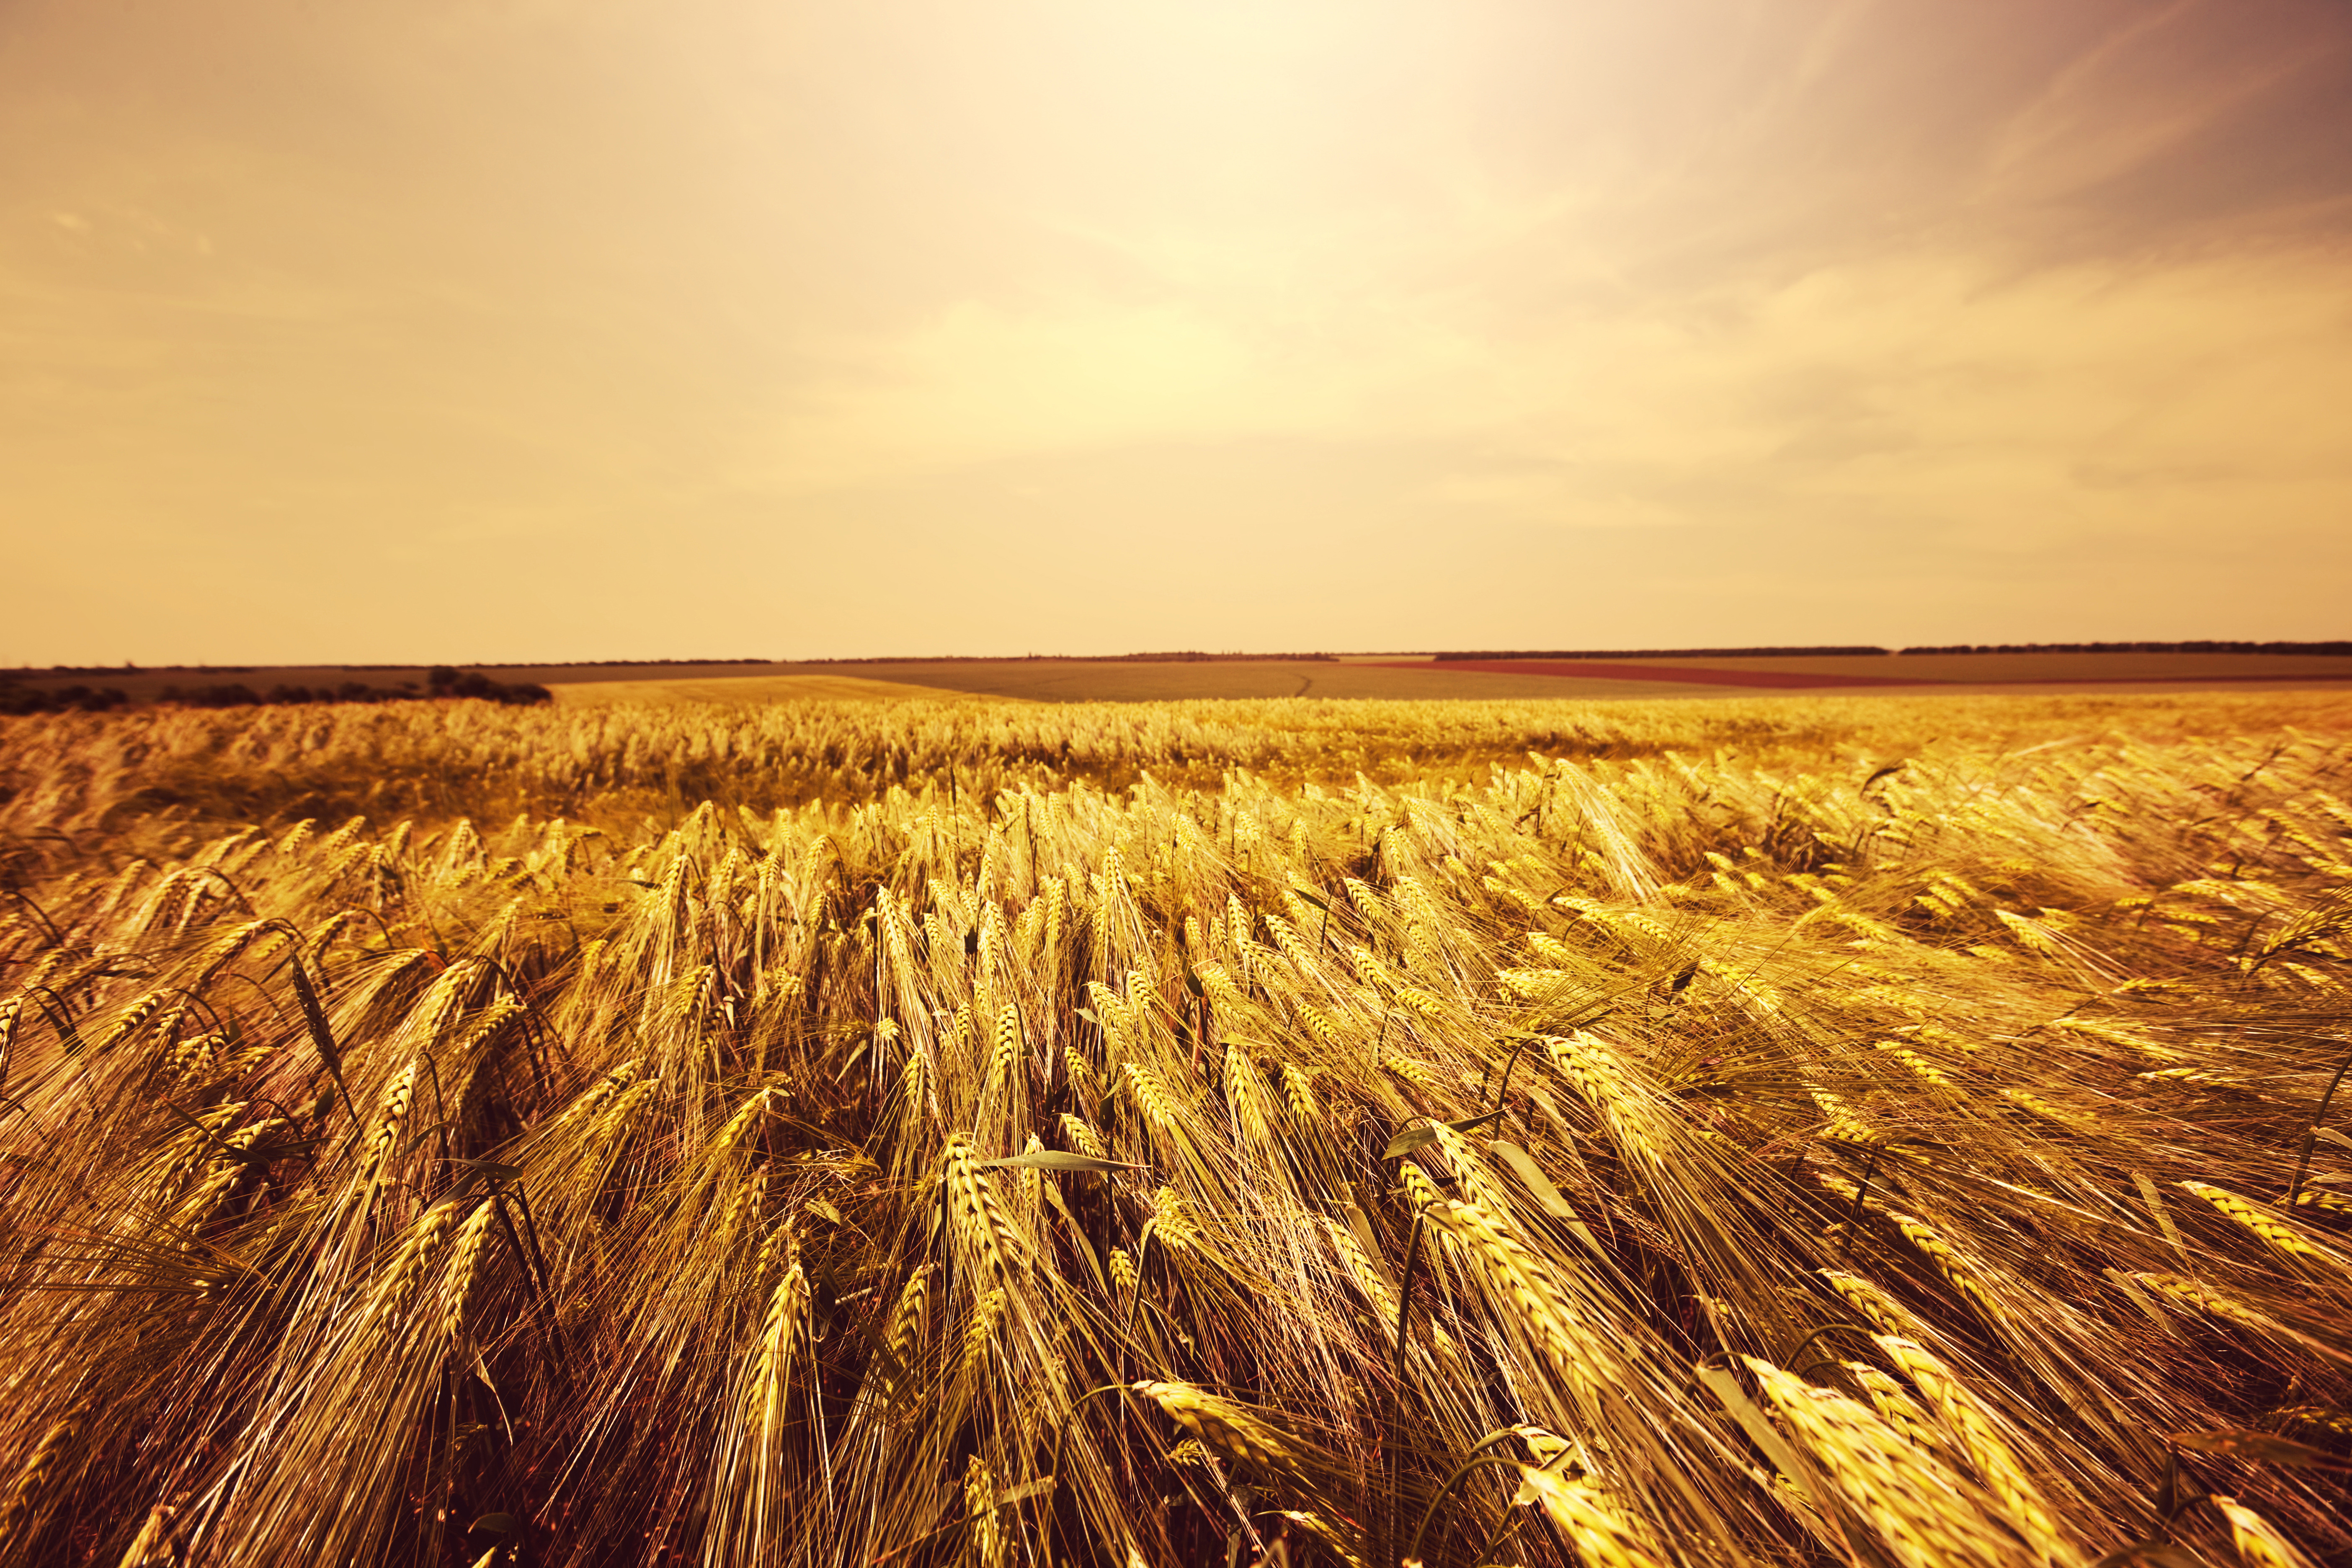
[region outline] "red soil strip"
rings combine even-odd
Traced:
[[[1660,667],[1641,665],[1549,661],[1428,661],[1379,664],[1378,668],[1505,673],[1559,677],[1780,689],[1899,687],[1942,684],[1938,681],[1869,676]]]

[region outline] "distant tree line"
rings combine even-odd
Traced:
[[[1837,646],[1799,647],[1784,647],[1647,649],[1601,649],[1529,651],[1448,651],[1436,653],[1433,658],[1441,661],[1562,660],[1659,658],[1863,656],[1885,656],[1891,651],[1880,647]]]
[[[1255,653],[1234,652],[1214,653],[1193,650],[1133,653],[1117,656],[1106,656],[1102,662],[1175,662],[1180,663],[1240,661],[1311,662],[1336,662],[1339,656],[1329,653]],[[1051,659],[1066,656],[1033,656],[1029,659]]]
[[[122,666],[84,667],[56,665],[37,670],[29,666],[14,672],[0,672],[0,681],[20,679],[26,674],[65,675],[119,675],[124,673],[182,673],[216,675],[250,675],[266,667],[198,665],[142,668],[128,662]],[[597,668],[642,666],[756,665],[787,662],[762,658],[714,658],[707,659],[620,659],[489,663],[474,666],[479,669]],[[347,672],[380,672],[422,668],[410,664],[346,664],[333,667]]]
[[[194,708],[215,709],[249,706],[330,702],[374,702],[415,698],[418,694],[412,682],[406,690],[373,689],[355,682],[344,682],[339,689],[279,683],[262,693],[241,682],[186,687],[173,685],[163,688],[158,699],[161,702]]]
[[[163,687],[155,700],[161,703],[205,709],[275,705],[367,703],[441,699],[476,699],[517,707],[551,702],[552,695],[543,684],[499,682],[481,674],[442,667],[430,670],[424,689],[412,679],[386,689],[348,680],[333,686],[278,683],[261,692],[243,682]],[[15,674],[0,673],[0,716],[107,711],[131,706],[134,700],[121,689],[76,684],[57,688],[27,687]]]
[[[2017,653],[2168,653],[2189,654],[2236,653],[2352,657],[2352,641],[2301,642],[2273,641],[2265,642],[2206,640],[2174,642],[2114,642],[1937,646],[1897,648],[1862,646],[1513,651],[1452,651],[1436,653],[1434,658],[1450,661],[1551,660],[1726,658],[1953,655]]]
[[[96,689],[81,684],[49,689],[23,688],[13,678],[0,677],[0,715],[24,715],[73,711],[98,712],[123,707],[131,700],[123,690],[112,688]]]
[[[1961,645],[1906,647],[1898,651],[1903,655],[1939,655],[2021,653],[2155,653],[2216,654],[2226,653],[2352,657],[2352,640],[2309,642],[2271,641],[2264,642],[2205,640],[2179,642],[2109,642],[2004,645]]]
[[[552,695],[542,684],[498,682],[478,672],[461,672],[445,666],[429,670],[426,689],[420,691],[415,681],[403,681],[391,688],[374,687],[357,681],[345,681],[334,687],[279,683],[262,694],[244,683],[215,684],[192,688],[166,686],[159,696],[162,702],[211,709],[247,706],[330,703],[370,703],[423,699],[478,699],[515,707],[551,702]]]
[[[142,673],[140,667],[127,662],[122,666],[82,667],[57,665],[37,670],[34,667],[26,666],[12,671],[0,671],[0,682],[14,683],[26,675],[40,674],[52,676],[66,675],[88,675],[96,676]],[[250,673],[247,667],[218,667],[218,673]],[[208,669],[215,667],[196,667]]]

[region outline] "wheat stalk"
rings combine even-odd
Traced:
[[[883,1342],[885,1360],[882,1384],[886,1396],[897,1394],[903,1379],[910,1374],[926,1318],[930,1265],[919,1266],[901,1289],[892,1310]]]
[[[1151,1400],[1206,1447],[1234,1460],[1255,1464],[1269,1470],[1305,1476],[1310,1467],[1308,1452],[1263,1418],[1234,1404],[1186,1383],[1143,1381],[1131,1384],[1135,1392]]]
[[[966,1323],[961,1356],[956,1375],[959,1381],[968,1377],[983,1363],[1006,1308],[1007,1299],[1003,1289],[994,1288],[984,1292],[975,1300]]]
[[[993,1034],[993,1040],[983,1092],[992,1095],[998,1091],[1011,1077],[1018,1058],[1021,1041],[1020,1017],[1016,1008],[1007,1004],[997,1014]]]
[[[1594,1486],[1560,1476],[1548,1468],[1519,1466],[1521,1486],[1514,1502],[1538,1504],[1574,1546],[1580,1561],[1600,1568],[1661,1568],[1662,1555],[1653,1532]]]
[[[1063,1112],[1060,1119],[1064,1135],[1077,1152],[1095,1159],[1108,1159],[1107,1148],[1097,1133],[1082,1117],[1071,1112]]]
[[[1140,1062],[1129,1061],[1124,1065],[1124,1073],[1146,1120],[1158,1131],[1174,1142],[1180,1148],[1189,1142],[1177,1100],[1156,1073]]]
[[[152,1508],[116,1568],[174,1568],[186,1560],[185,1532],[179,1521],[179,1510],[160,1502]]]
[[[2212,1184],[2192,1180],[2178,1184],[2281,1253],[2295,1258],[2327,1259],[2330,1254],[2305,1239],[2302,1235],[2257,1205]]]
[[[951,1221],[950,1230],[961,1258],[993,1281],[1007,1279],[1018,1242],[996,1199],[986,1175],[979,1167],[969,1140],[960,1135],[948,1139],[942,1153],[942,1168]]]
[[[1954,1289],[1981,1313],[1987,1321],[1998,1325],[2007,1321],[2006,1311],[1938,1231],[1916,1216],[1889,1211],[1889,1216],[1910,1242],[1926,1257]]]
[[[1950,1367],[1916,1342],[1898,1337],[1880,1334],[1874,1340],[1891,1362],[1924,1393],[1953,1432],[2000,1504],[2002,1516],[2033,1548],[2042,1562],[2055,1565],[2078,1564],[2081,1555],[1981,1401],[1962,1384]]]
[[[1429,1222],[1456,1238],[1510,1306],[1515,1320],[1540,1346],[1556,1373],[1572,1387],[1586,1394],[1607,1386],[1621,1370],[1616,1357],[1585,1316],[1570,1300],[1540,1260],[1507,1229],[1498,1215],[1476,1204],[1433,1197],[1422,1209]]]
[[[20,1468],[5,1498],[0,1498],[0,1542],[15,1542],[26,1532],[39,1504],[40,1493],[62,1455],[78,1433],[83,1413],[78,1409],[50,1425]]]
[[[1002,1568],[1006,1557],[1006,1543],[1002,1524],[998,1517],[997,1489],[991,1468],[979,1454],[970,1456],[963,1483],[963,1495],[966,1515],[970,1521],[971,1557],[980,1568]]]
[[[445,1344],[455,1345],[460,1336],[491,1226],[496,1218],[496,1197],[478,1204],[458,1233],[442,1284],[441,1338]]]
[[[394,1314],[408,1297],[425,1270],[426,1259],[441,1247],[456,1226],[462,1205],[452,1199],[434,1205],[408,1232],[387,1268],[378,1276],[362,1317],[364,1322]]]
[[[1347,1226],[1327,1217],[1321,1224],[1349,1276],[1373,1310],[1375,1321],[1382,1325],[1394,1324],[1399,1315],[1397,1298],[1388,1279],[1363,1249]]]
[[[1936,1458],[1912,1445],[1867,1407],[1832,1390],[1814,1386],[1759,1358],[1742,1357],[1770,1401],[1851,1504],[1872,1523],[1900,1562],[1912,1568],[2002,1568],[2015,1554],[2007,1542],[1983,1522],[1979,1503]]]
[[[2234,1545],[2250,1568],[2312,1568],[2311,1560],[2279,1533],[2263,1517],[2227,1495],[2215,1494],[2209,1500],[2230,1526]]]
[[[1255,1064],[1237,1045],[1227,1045],[1224,1061],[1224,1084],[1227,1104],[1244,1145],[1252,1147],[1265,1147],[1271,1141],[1267,1098]]]
[[[782,1417],[782,1403],[791,1374],[809,1292],[795,1247],[790,1250],[784,1275],[772,1293],[761,1330],[751,1386],[764,1445],[770,1441]]]
[[[1874,1411],[1894,1429],[1916,1447],[1932,1453],[1943,1446],[1929,1415],[1895,1378],[1881,1369],[1864,1363],[1843,1362],[1839,1364],[1860,1384]]]
[[[1307,1070],[1286,1063],[1281,1069],[1281,1079],[1286,1102],[1289,1109],[1293,1124],[1303,1132],[1319,1129],[1323,1122],[1323,1113],[1313,1089],[1312,1076]]]
[[[412,1105],[422,1058],[413,1058],[403,1070],[386,1088],[377,1122],[370,1137],[354,1191],[354,1200],[363,1210],[373,1200],[380,1184],[384,1166],[395,1148]]]

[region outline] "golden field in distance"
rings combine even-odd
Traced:
[[[2341,1131],[2352,922],[2352,698],[2324,689],[2170,694],[1691,696],[1673,700],[1009,702],[983,699],[152,710],[0,720],[0,1563],[1012,1563],[2046,1564],[2331,1562],[2352,1549],[2341,1480],[2352,1450],[2352,1145]]]

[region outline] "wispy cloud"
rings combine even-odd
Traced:
[[[2296,78],[2316,76],[2343,64],[2344,39],[2315,39],[2284,30],[2247,37],[2231,8],[2207,0],[2174,0],[2125,19],[2053,76],[2042,91],[2001,121],[1992,137],[1979,199],[2031,202],[2072,195],[2152,163]]]
[[[659,652],[708,640],[715,595],[742,637],[770,647],[780,610],[756,585],[828,571],[845,586],[790,598],[793,647],[872,652],[909,605],[941,645],[990,646],[1044,619],[1110,642],[1224,642],[1547,640],[1546,573],[1611,574],[1623,636],[1646,642],[1803,609],[1806,639],[1915,636],[1871,619],[1907,572],[1926,637],[2063,636],[2148,624],[2229,635],[2330,633],[2349,565],[2334,542],[2352,486],[2335,410],[2352,405],[2346,286],[2352,146],[2352,15],[2307,0],[1734,4],[1178,3],[811,5],[706,0],[278,7],[209,0],[128,20],[62,0],[25,0],[0,23],[0,530],[55,588],[12,623],[0,658]],[[1210,593],[1169,563],[1192,549],[1244,549],[1328,593]],[[1091,573],[1176,585],[1100,623],[1069,621],[1073,588]],[[216,613],[258,588],[351,601],[337,615]],[[448,598],[453,562],[501,583],[494,624]],[[2302,552],[2285,593],[2256,549]],[[408,645],[478,625],[467,647]]]

